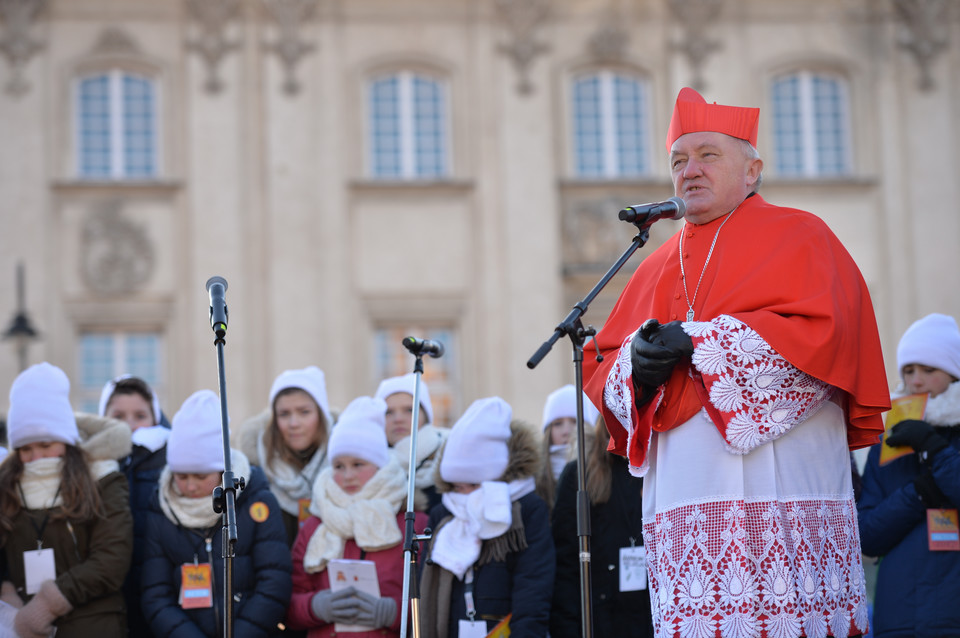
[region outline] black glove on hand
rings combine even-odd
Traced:
[[[891,446],[908,446],[920,453],[922,460],[931,460],[936,453],[949,446],[948,441],[936,432],[935,428],[924,420],[903,420],[892,427],[885,439],[886,443]]]
[[[685,333],[682,328],[682,322],[678,321],[673,321],[666,324],[659,326],[651,340],[655,344],[660,345],[672,351],[682,357],[691,357],[694,350],[693,344],[690,336]]]
[[[932,508],[953,507],[949,500],[940,489],[936,482],[930,469],[927,468],[919,474],[913,483],[922,503],[928,508]]]
[[[674,366],[683,358],[682,354],[671,348],[655,342],[660,326],[656,319],[648,319],[642,326],[631,342],[631,360],[633,377],[638,386],[655,389],[667,381],[672,373]]]

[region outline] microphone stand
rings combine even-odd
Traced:
[[[227,310],[224,302],[222,309],[214,307],[223,300],[222,291],[220,298],[212,298],[210,313],[211,324],[214,331],[218,362],[218,383],[220,403],[222,436],[225,469],[222,474],[222,485],[215,488],[213,494],[213,508],[216,513],[222,513],[222,556],[224,563],[224,576],[223,599],[224,604],[223,637],[233,638],[233,562],[238,535],[236,508],[236,492],[244,488],[244,478],[233,476],[228,421],[224,356],[225,337],[227,325]],[[206,283],[209,292],[211,283],[221,283],[226,290],[226,281],[215,276]]]
[[[415,375],[415,384],[411,425],[407,495],[404,532],[404,566],[400,634],[400,638],[406,638],[408,619],[408,599],[411,615],[414,638],[419,638],[421,634],[420,596],[417,565],[419,548],[419,541],[430,540],[429,530],[423,535],[416,534],[414,504],[417,443],[420,406],[420,384],[423,371],[423,352],[411,350],[415,357],[414,371]],[[406,339],[403,345],[407,345]]]
[[[589,498],[586,489],[583,410],[583,346],[587,337],[594,338],[598,362],[603,360],[595,339],[596,330],[590,325],[584,328],[581,319],[592,301],[617,273],[636,250],[646,244],[649,239],[649,228],[653,221],[642,219],[633,222],[639,231],[628,248],[587,295],[584,299],[575,304],[569,314],[555,329],[553,334],[527,362],[527,368],[534,369],[563,335],[569,336],[572,342],[575,377],[577,416],[577,441],[578,445],[577,462],[578,485],[577,498],[577,529],[579,544],[581,631],[582,638],[593,638],[590,536],[591,532]]]

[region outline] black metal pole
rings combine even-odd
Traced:
[[[577,399],[577,438],[578,446],[577,463],[578,481],[577,504],[577,529],[579,546],[581,629],[582,638],[593,638],[592,607],[591,558],[590,541],[591,533],[589,496],[586,490],[583,410],[583,376],[582,371],[583,345],[587,337],[593,337],[596,332],[591,325],[584,329],[581,319],[592,301],[622,267],[635,251],[647,243],[649,236],[649,223],[644,227],[642,220],[634,224],[639,230],[632,243],[582,301],[575,304],[569,314],[557,327],[552,335],[527,362],[528,368],[533,369],[546,355],[561,336],[568,335],[572,341]],[[597,361],[603,360],[597,349]]]

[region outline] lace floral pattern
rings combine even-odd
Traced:
[[[778,353],[753,329],[731,316],[722,315],[708,322],[685,322],[682,329],[692,337],[695,347],[692,362],[703,378],[712,404],[721,413],[726,425],[725,438],[732,452],[745,454],[763,444],[778,438],[821,408],[832,392],[831,386],[797,369]]]
[[[632,449],[636,432],[636,428],[633,422],[634,389],[632,379],[631,342],[637,331],[633,332],[623,340],[616,359],[608,375],[604,388],[603,401],[608,408],[628,435],[627,450]],[[631,462],[629,470],[634,476],[644,476],[650,467],[646,457],[640,467],[635,467]],[[644,443],[644,450],[649,448],[649,438]]]
[[[730,501],[688,504],[657,514],[653,521],[645,521],[643,532],[649,558],[651,597],[656,635],[684,638],[824,638],[829,635],[840,638],[867,631],[867,606],[855,510],[853,500],[820,500],[747,502]]]

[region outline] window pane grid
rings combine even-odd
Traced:
[[[442,83],[426,76],[401,72],[394,75],[373,81],[370,90],[371,136],[371,169],[373,177],[407,179],[440,177],[449,174],[447,154],[447,105]]]
[[[82,178],[148,178],[158,175],[157,118],[157,104],[155,83],[148,78],[114,71],[80,80],[77,99],[78,147],[78,171]]]
[[[587,178],[605,178],[635,176],[650,173],[651,167],[648,152],[649,138],[647,130],[649,119],[646,90],[643,82],[631,76],[603,71],[578,78],[573,84],[573,124],[574,168],[577,176]]]
[[[835,77],[807,72],[800,72],[776,80],[772,85],[775,161],[778,173],[790,176],[833,176],[849,174],[852,169],[850,161],[848,108],[844,82]]]

